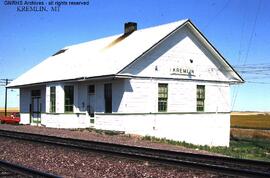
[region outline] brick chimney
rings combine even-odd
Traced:
[[[137,30],[137,23],[133,22],[127,22],[129,23],[125,23],[124,30],[124,35],[128,35]]]

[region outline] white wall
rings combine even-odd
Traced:
[[[229,81],[229,78],[227,78],[228,72],[215,58],[198,40],[194,35],[187,30],[187,27],[181,29],[174,34],[170,36],[167,40],[155,47],[155,49],[150,51],[143,56],[128,68],[121,73],[124,74],[130,74],[138,76],[158,77],[173,78],[189,79],[208,80],[216,80]],[[174,67],[193,69],[194,71],[194,76],[183,75],[179,75],[171,74],[170,70]],[[191,64],[190,59],[192,59],[192,63]]]
[[[52,84],[48,84],[46,87],[46,113],[49,113],[50,111],[50,87],[55,87],[56,93],[56,113],[64,113],[64,89],[61,83],[54,83]]]
[[[217,146],[229,146],[230,130],[230,113],[226,114],[146,114],[128,115],[114,114],[108,115],[98,114],[96,117],[95,127],[98,129],[124,131],[127,133],[134,134],[154,136],[160,138],[164,138],[179,141],[184,141],[190,143],[202,145]]]
[[[77,96],[75,93],[75,98],[78,97],[79,112],[86,112],[87,108],[88,100],[88,86],[91,85],[95,85],[95,95],[94,95],[96,103],[95,106],[95,111],[98,112],[104,112],[104,84],[107,83],[111,83],[114,81],[108,80],[106,81],[92,81],[82,82],[78,83],[78,91]],[[83,104],[84,102],[84,106],[83,108]]]
[[[46,88],[46,99],[45,100],[46,104],[46,108],[45,109],[48,114],[50,111],[50,87],[54,85],[47,85]]]
[[[20,124],[30,124],[30,114],[28,113],[20,113]]]
[[[229,112],[231,111],[230,106],[230,86],[225,84],[208,84],[205,89],[206,91],[205,96],[206,94],[205,104],[206,108],[205,109],[206,112]]]
[[[157,79],[134,79],[128,80],[128,78],[125,82],[125,91],[123,96],[121,99],[121,103],[118,110],[118,113],[153,113],[158,112],[158,83],[168,83],[168,105],[167,112],[196,112],[196,91],[197,85],[205,85],[205,92],[206,96],[205,101],[205,112],[230,112],[230,100],[229,85],[225,84],[213,83],[205,82],[185,81]],[[115,100],[117,95],[115,95],[114,98]],[[122,91],[118,92],[122,94]]]
[[[26,87],[20,88],[20,116],[21,120],[20,123],[23,124],[29,124],[30,122],[30,117],[29,113],[30,109],[30,104],[32,104],[31,91],[34,90],[41,90],[41,112],[46,112],[46,92],[46,87],[44,86],[37,86],[33,87]]]
[[[58,128],[85,128],[90,126],[89,118],[88,117],[85,113],[77,114],[52,114],[46,113],[48,114],[43,113],[41,117],[41,124],[47,127]]]
[[[87,86],[94,84],[96,88],[96,112],[104,112],[104,83],[112,83],[113,93],[113,112],[128,113],[142,113],[157,112],[158,92],[158,83],[168,83],[168,112],[196,112],[196,85],[205,85],[206,98],[205,101],[205,112],[229,112],[230,104],[230,89],[228,84],[209,82],[183,81],[176,80],[154,79],[142,79],[136,78],[134,79],[120,79],[108,81],[90,82],[85,82],[74,84],[67,84],[68,85],[74,85],[74,112],[77,113],[86,111],[87,97]],[[56,113],[64,113],[64,87],[66,84],[60,84],[47,85],[46,89],[46,100],[45,97],[45,87],[42,87],[42,112],[45,112],[45,99],[46,101],[46,112],[49,112],[50,90],[49,86],[56,86]],[[20,93],[21,97],[21,112],[28,112],[31,101],[31,88],[22,88]]]
[[[95,84],[96,88],[96,111],[99,112],[104,112],[105,108],[104,103],[104,84],[103,82],[99,82]],[[110,82],[105,82],[108,83]]]
[[[94,84],[96,88],[95,92],[96,102],[96,114],[94,127],[99,129],[116,130],[124,131],[128,133],[153,136],[181,141],[185,141],[190,143],[215,146],[219,145],[228,146],[229,142],[230,120],[229,110],[230,106],[229,98],[229,86],[225,84],[210,82],[182,81],[176,80],[154,79],[145,79],[135,78],[133,79],[126,79],[108,80],[92,82],[68,83],[69,84],[62,83],[50,85],[46,87],[40,88],[42,92],[42,102],[45,102],[45,90],[47,95],[46,104],[46,109],[47,113],[45,113],[45,108],[42,109],[41,124],[47,127],[64,128],[81,128],[90,127],[90,117],[86,111],[86,107],[88,98],[87,89],[88,85]],[[168,104],[167,113],[158,114],[158,83],[168,83]],[[21,123],[25,124],[29,124],[29,101],[31,103],[30,88],[25,88],[21,90],[21,109],[25,111],[21,116]],[[64,85],[74,85],[74,113],[64,114]],[[112,83],[113,93],[113,114],[103,114],[104,110],[104,83]],[[196,112],[196,87],[198,85],[205,85],[205,91],[206,95],[205,104],[205,111],[201,113]],[[56,114],[48,113],[50,86],[56,86]]]
[[[156,100],[155,94],[156,90],[156,83],[155,81],[147,80],[127,80],[124,82],[125,90],[121,99],[121,103],[119,107],[118,112],[123,113],[136,113],[140,112],[141,113],[150,112],[154,112],[156,107],[155,104],[156,104],[155,100]],[[113,97],[114,100],[117,97]]]
[[[31,90],[28,88],[20,88],[20,124],[28,124],[30,123],[29,106],[31,102]]]
[[[124,131],[127,133],[143,135],[147,135],[179,141],[184,141],[195,144],[215,146],[229,146],[230,128],[230,106],[229,85],[225,84],[209,82],[203,82],[154,79],[132,79],[130,80],[126,79],[124,83],[124,94],[121,99],[121,103],[118,110],[118,114],[107,114],[97,113],[95,120],[95,127],[99,129]],[[158,83],[168,83],[168,113],[158,113]],[[205,112],[196,112],[196,91],[197,85],[205,85]],[[117,88],[121,91],[117,94],[121,93],[123,88],[119,87],[123,84],[120,82]]]
[[[122,101],[124,93],[125,93],[125,87],[126,81],[123,79],[115,79],[113,80],[94,81],[90,81],[77,83],[78,87],[78,91],[74,95],[75,98],[77,98],[78,109],[77,112],[85,112],[87,108],[86,109],[89,97],[88,99],[88,86],[91,85],[95,85],[95,95],[94,95],[96,103],[95,106],[95,111],[97,112],[101,112],[103,113],[105,109],[104,98],[104,84],[108,83],[112,83],[112,111],[115,112],[119,112],[119,106],[123,107]],[[83,102],[85,107],[83,107]],[[122,111],[125,112],[125,110]]]
[[[125,87],[126,83],[126,81],[122,79],[118,79],[120,80],[113,80],[112,83],[112,112],[119,112],[120,110],[120,106],[124,106],[123,101],[124,94],[126,91],[127,93],[129,89],[126,85]],[[127,91],[124,90],[126,89]],[[104,95],[104,91],[103,94]],[[102,97],[104,98],[104,96]]]
[[[88,92],[87,89],[88,85],[83,84],[79,84],[78,87],[78,98],[79,112],[85,112],[87,108],[86,109],[87,105]]]
[[[21,88],[20,91],[20,111],[21,113],[25,113],[29,112],[29,104],[31,104],[31,90],[28,88]]]

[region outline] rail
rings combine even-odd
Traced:
[[[159,162],[160,163],[170,164],[201,169],[209,171],[233,175],[251,177],[270,177],[270,162],[241,159],[226,157],[207,155],[174,151],[170,151],[166,150],[133,146],[102,142],[95,141],[77,140],[79,139],[66,138],[28,133],[10,131],[0,130],[0,136],[31,141],[48,144],[57,145],[81,149],[94,151],[112,154],[121,156],[130,157],[137,159],[141,159]]]
[[[36,177],[53,178],[59,178],[61,177],[51,174],[47,173],[32,169],[19,165],[11,163],[1,160],[0,161],[0,177],[19,177],[32,178]]]

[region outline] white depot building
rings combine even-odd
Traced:
[[[88,42],[65,47],[25,73],[8,85],[9,88],[20,88],[20,102],[21,124],[39,125],[58,128],[83,128],[92,127],[97,129],[121,131],[132,134],[146,135],[203,145],[218,146],[229,146],[230,128],[230,85],[245,82],[215,48],[194,25],[190,20],[182,20],[176,22],[144,29],[137,31],[137,24],[132,22],[126,23],[124,33]]]

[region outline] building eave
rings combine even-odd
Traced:
[[[9,86],[6,88],[19,88],[28,87],[37,86],[50,84],[59,83],[64,83],[79,82],[90,81],[99,80],[114,79],[115,77],[115,75],[113,74],[109,75],[98,76],[88,77],[81,77],[72,79],[60,80],[49,81],[36,83],[27,84],[21,85]]]
[[[115,75],[115,78],[130,79],[137,79],[135,78],[142,79],[151,79],[162,80],[166,80],[183,81],[197,82],[201,82],[218,83],[222,83],[231,85],[236,84],[243,83],[245,82],[240,82],[236,80],[232,81],[226,80],[213,80],[201,79],[197,79],[181,78],[165,77],[159,77],[141,76],[133,75],[123,74],[122,74]]]
[[[197,34],[205,41],[208,46],[209,44],[209,47],[216,53],[218,57],[220,57],[229,68],[232,72],[234,72],[239,79],[240,80],[236,83],[244,83],[245,81],[240,75],[229,63],[223,56],[212,44],[204,35],[191,21],[192,20],[188,20],[185,24],[189,23],[192,28],[193,28],[195,33],[199,33]]]

